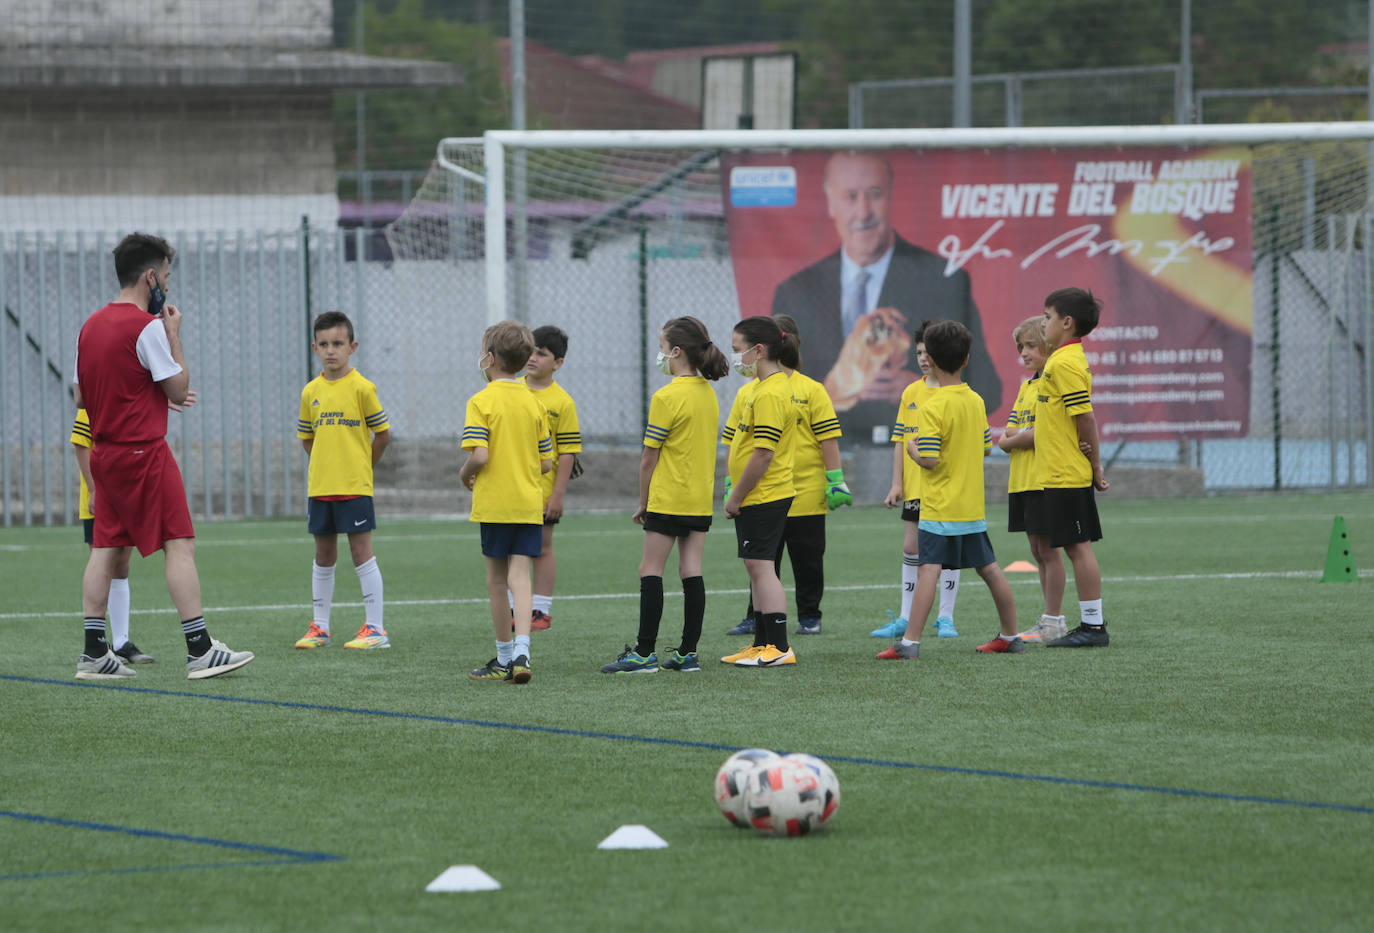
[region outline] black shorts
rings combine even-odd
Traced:
[[[314,498],[308,499],[307,518],[309,533],[315,536],[358,533],[375,530],[376,522],[372,496],[360,496],[343,500],[329,500]]]
[[[528,556],[534,558],[542,555],[542,526],[537,524],[495,523],[480,522],[481,549],[484,556],[496,559],[504,559],[514,555]]]
[[[912,522],[918,522],[920,515],[920,500],[907,500],[903,502],[901,513],[901,517],[903,521]]]
[[[708,532],[712,522],[712,516],[685,516],[651,512],[646,512],[643,527],[645,531],[676,538],[684,538],[695,532]]]
[[[1047,524],[1045,516],[1043,490],[1028,490],[1008,494],[1008,531],[1042,536],[1047,534]]]
[[[738,516],[734,519],[738,546],[738,556],[742,559],[765,560],[772,561],[776,559],[785,531],[787,516],[793,497],[742,507]]]
[[[93,538],[94,518],[89,519],[82,519],[84,541],[89,545],[93,545]]]
[[[1096,506],[1094,489],[1090,486],[1074,488],[1048,488],[1043,491],[1046,531],[1052,547],[1059,548],[1078,543],[1100,540],[1102,536],[1100,522]]]
[[[986,532],[949,536],[921,530],[918,537],[918,564],[923,565],[937,563],[944,569],[957,569],[982,567],[996,562],[995,554]]]

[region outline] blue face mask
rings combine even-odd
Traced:
[[[158,315],[162,310],[166,301],[166,292],[158,282],[155,276],[153,285],[150,290],[149,302],[147,310],[150,315]]]

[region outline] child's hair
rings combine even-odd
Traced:
[[[785,314],[777,314],[772,317],[785,335],[790,335],[796,341],[795,360],[782,360],[783,364],[793,370],[800,368],[800,349],[801,337],[798,325],[792,316]]]
[[[711,342],[706,326],[696,317],[684,316],[669,320],[663,327],[664,338],[670,346],[680,347],[691,366],[704,377],[714,382],[729,373],[729,363],[722,351]]]
[[[313,323],[312,334],[317,336],[321,331],[343,325],[347,331],[349,343],[352,343],[355,339],[354,329],[351,321],[346,314],[338,311],[328,311],[317,316]]]
[[[931,323],[924,328],[923,340],[927,354],[935,365],[943,372],[951,374],[958,373],[968,359],[972,344],[972,334],[966,326],[956,321],[942,320]]]
[[[1075,324],[1075,336],[1082,337],[1094,330],[1098,323],[1102,306],[1102,302],[1089,291],[1078,287],[1067,287],[1051,292],[1045,300],[1045,307],[1051,308],[1061,317],[1072,317]]]
[[[734,331],[744,337],[751,345],[758,344],[764,346],[767,358],[791,369],[796,369],[800,364],[799,339],[796,335],[785,332],[773,318],[765,315],[744,318],[735,325]]]
[[[566,357],[568,345],[568,335],[561,329],[553,325],[543,325],[533,330],[532,334],[535,348],[546,349],[556,359],[562,359]]]
[[[1023,344],[1045,349],[1043,325],[1044,321],[1043,315],[1038,315],[1028,318],[1021,322],[1013,331],[1013,339],[1018,348]]]
[[[121,287],[129,287],[135,285],[145,270],[159,266],[162,261],[172,262],[175,257],[175,249],[164,239],[157,236],[134,232],[124,237],[112,251],[114,259],[117,278]]]
[[[912,341],[913,345],[925,342],[924,334],[926,329],[933,323],[931,320],[923,320],[913,332],[912,337]]]
[[[534,338],[529,328],[524,324],[511,320],[506,320],[488,327],[484,332],[482,342],[483,349],[492,353],[500,369],[505,372],[517,372],[524,367],[535,348]]]

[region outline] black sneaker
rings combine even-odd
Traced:
[[[1109,645],[1109,637],[1105,626],[1093,626],[1080,625],[1062,637],[1045,642],[1045,647],[1105,647]]]
[[[821,634],[822,630],[821,620],[817,618],[804,618],[799,620],[795,633],[799,635],[806,635]]]
[[[507,670],[506,681],[518,684],[525,684],[531,680],[532,674],[528,657],[524,655],[518,655]]]
[[[728,630],[726,634],[729,636],[735,636],[752,635],[755,631],[755,624],[753,618],[747,618],[742,620],[739,624]]]
[[[499,683],[510,678],[510,666],[499,664],[496,658],[491,658],[485,665],[470,672],[469,677],[474,680]]]
[[[122,647],[115,649],[113,653],[122,659],[124,664],[147,664],[155,662],[155,658],[141,651],[132,641],[128,641]]]

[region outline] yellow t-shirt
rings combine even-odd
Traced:
[[[733,443],[737,428],[755,389],[759,385],[756,377],[744,383],[737,391],[721,431],[720,443],[729,449],[727,472],[731,477],[742,471],[744,463],[747,462],[749,451],[745,451],[737,466],[736,462],[737,452]]]
[[[344,377],[331,381],[320,375],[307,384],[302,392],[297,434],[299,439],[313,439],[308,472],[308,496],[371,496],[373,492],[372,434],[390,430],[389,421],[377,395],[376,387],[356,370],[351,370]]]
[[[88,414],[84,408],[79,408],[76,413],[70,440],[73,445],[90,449],[94,446]],[[90,506],[90,490],[85,480],[85,475],[79,473],[80,490],[79,499],[79,519],[86,520],[95,518]]]
[[[549,429],[553,444],[552,454],[553,468],[540,476],[545,504],[552,494],[556,479],[559,456],[570,456],[583,451],[575,400],[557,383],[553,382],[543,389],[530,389],[548,413]]]
[[[716,428],[719,418],[719,405],[714,389],[702,376],[676,376],[652,396],[643,442],[645,448],[657,448],[661,451],[649,484],[648,511],[670,515],[689,516],[704,516],[713,514]]]
[[[738,484],[745,466],[756,448],[766,448],[775,451],[769,467],[742,502],[743,507],[794,497],[792,466],[795,443],[797,414],[791,399],[790,382],[786,373],[781,371],[757,381],[753,391],[745,402],[731,439],[730,470],[732,483]]]
[[[521,381],[500,379],[490,383],[468,400],[461,443],[463,450],[488,447],[488,461],[476,475],[470,520],[475,522],[543,525],[543,501],[540,460],[552,458],[552,439],[549,433],[547,413],[534,394]]]
[[[1092,485],[1092,468],[1087,456],[1080,450],[1075,416],[1091,412],[1091,375],[1081,342],[1074,341],[1058,348],[1049,356],[1042,372],[1035,405],[1036,450],[1034,478],[1037,488],[1082,488]]]
[[[923,471],[910,456],[906,448],[907,441],[916,436],[916,418],[920,407],[936,392],[938,387],[928,385],[923,376],[908,385],[901,396],[895,422],[889,439],[900,447],[902,459],[902,498],[906,501],[920,500],[922,492]]]
[[[937,458],[940,463],[924,477],[921,504],[921,522],[972,522],[985,520],[984,458],[991,445],[991,435],[983,399],[966,384],[938,388],[930,399],[920,406],[917,415],[917,445],[920,456]]]
[[[1035,428],[1035,403],[1041,377],[1037,374],[1023,381],[1012,409],[1008,416],[1008,427],[1015,427],[1020,431]],[[1009,473],[1008,492],[1013,493],[1038,490],[1034,475],[1035,448],[1009,450]]]
[[[841,437],[841,430],[831,399],[822,384],[799,372],[793,372],[789,377],[792,401],[798,410],[797,431],[793,454],[793,483],[796,493],[788,514],[792,516],[807,516],[827,513],[825,468],[820,445],[820,441]]]

